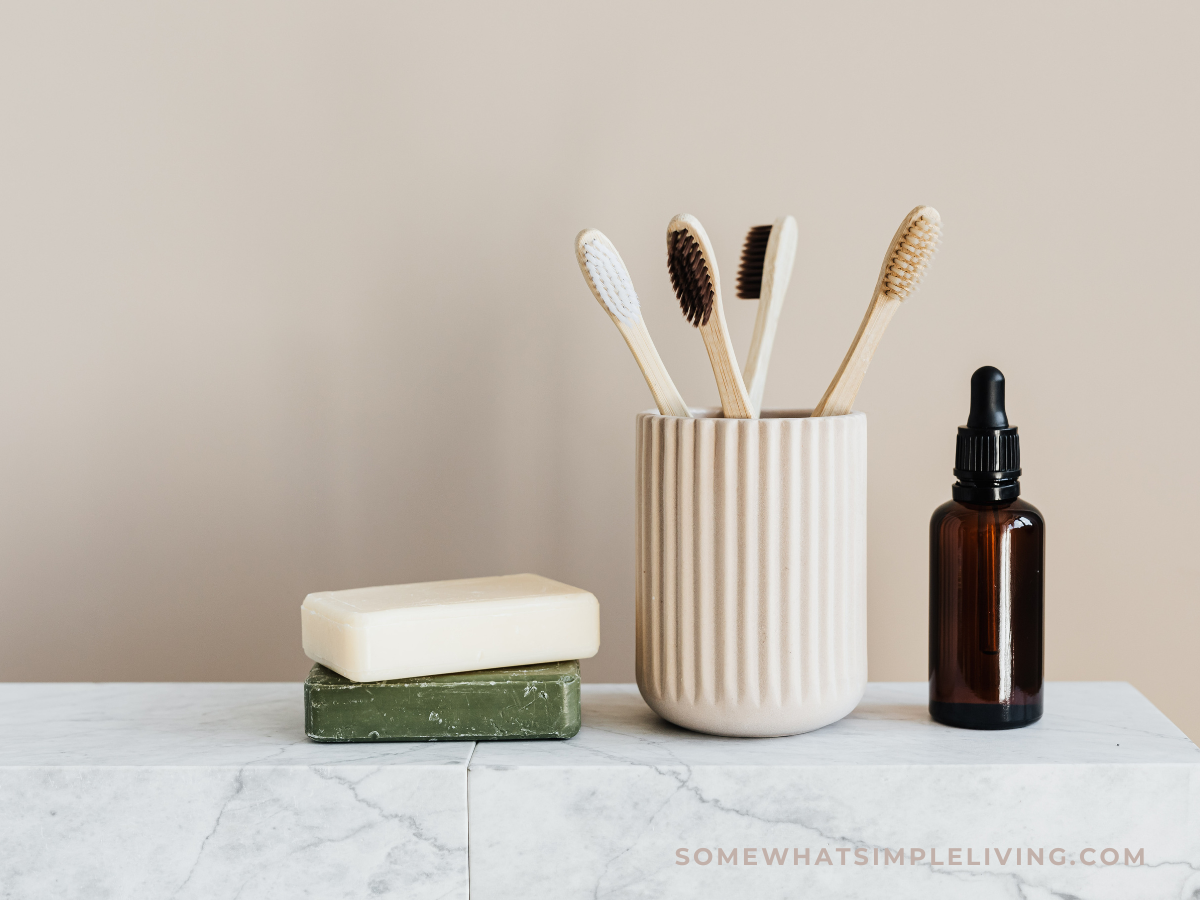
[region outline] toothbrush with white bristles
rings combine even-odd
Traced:
[[[660,413],[665,416],[691,417],[691,413],[668,373],[657,351],[642,317],[639,301],[624,263],[615,247],[605,235],[596,229],[585,229],[577,235],[575,246],[577,261],[587,284],[598,301],[608,314],[626,342],[645,378]]]

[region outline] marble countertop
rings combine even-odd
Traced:
[[[923,683],[871,683],[862,701],[847,718],[817,731],[785,738],[724,738],[693,733],[663,721],[646,706],[634,685],[584,686],[585,727],[572,742],[480,744],[472,758],[472,766],[626,766],[857,766],[1060,765],[1200,763],[1200,751],[1178,728],[1128,683],[1050,683],[1046,688],[1046,716],[1033,727],[989,732],[950,728],[934,722],[928,714],[928,687]]]
[[[875,684],[852,715],[819,731],[785,738],[737,739],[694,734],[659,720],[631,686],[584,686],[584,729],[570,742],[537,745],[479,744],[470,762],[470,867],[472,900],[515,900],[526,897],[580,898],[887,897],[891,900],[993,900],[1190,898],[1200,891],[1200,751],[1133,687],[1119,683],[1048,684],[1044,719],[1029,728],[987,732],[947,728],[929,719],[926,684]],[[1093,865],[1101,854],[1118,865]],[[554,890],[530,892],[529,886],[545,884]],[[1126,851],[1142,864],[1125,865]]]
[[[315,744],[305,737],[302,684],[0,684],[0,810],[0,896],[5,900],[59,898],[98,900],[260,898],[467,898],[467,767],[474,743]]]
[[[0,743],[0,766],[197,766],[202,767],[412,765],[466,767],[474,745],[470,743],[436,743],[317,744],[305,737],[302,684],[294,683],[89,683],[81,684],[0,684],[0,721],[4,721],[7,739]]]
[[[174,898],[622,898],[776,896],[931,898],[1178,898],[1200,893],[1200,751],[1132,686],[1116,683],[1048,684],[1045,718],[1029,728],[997,732],[951,730],[928,719],[924,684],[872,684],[854,714],[822,730],[789,738],[731,739],[690,733],[657,719],[631,685],[584,685],[583,729],[564,742],[315,744],[304,737],[300,684],[94,684],[0,685],[0,847],[0,897]],[[1039,862],[1015,865],[1015,849],[1037,851]],[[1116,865],[1090,865],[1111,848]]]

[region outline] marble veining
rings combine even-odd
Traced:
[[[0,757],[0,896],[8,900],[31,898],[332,898],[467,898],[466,770],[474,743],[316,745],[305,738],[300,684],[0,685],[0,719],[5,725]]]
[[[304,737],[300,684],[0,685],[0,899],[53,898],[243,898],[554,898],[766,897],[1140,900],[1200,898],[1200,751],[1134,689],[1124,684],[1049,684],[1045,719],[1028,729],[994,733],[959,731],[930,722],[924,707],[924,684],[874,684],[852,715],[822,730],[786,738],[733,739],[690,733],[658,719],[631,685],[584,686],[584,728],[570,742],[314,744]],[[1086,866],[1107,849],[1138,854],[1129,864]],[[1014,852],[1038,851],[1039,863],[1015,865]]]
[[[574,740],[561,744],[479,746],[470,763],[470,861],[473,898],[841,897],[1078,899],[1200,898],[1200,750],[1128,684],[1049,684],[1043,722],[1022,730],[986,733],[944,728],[927,717],[924,684],[872,684],[852,715],[819,731],[787,738],[737,740],[690,733],[657,719],[630,686],[584,686],[584,727]],[[1088,866],[1105,849],[1142,854],[1143,864]],[[718,862],[717,852],[737,853],[738,864]],[[1042,855],[1041,864],[1024,864],[1030,847]],[[948,865],[947,853],[957,847],[959,865]],[[904,866],[885,860],[904,849]],[[1057,847],[1061,866],[1046,858]],[[914,865],[911,849],[925,853]],[[1005,865],[992,855],[1007,851]],[[808,851],[809,864],[794,855]]]

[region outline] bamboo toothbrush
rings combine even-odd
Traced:
[[[690,215],[682,214],[674,217],[669,224],[667,235],[668,267],[672,284],[686,319],[700,329],[716,379],[724,416],[728,418],[752,418],[756,417],[740,373],[724,317],[716,259],[707,235],[699,221]]]
[[[798,236],[798,229],[795,219],[789,215],[776,220],[773,225],[751,227],[746,237],[738,273],[738,298],[760,301],[754,331],[743,374],[755,415],[760,414],[768,369],[778,322],[793,268]]]
[[[577,261],[585,280],[596,298],[608,314],[627,343],[647,382],[660,413],[665,416],[691,417],[691,413],[669,375],[655,347],[641,314],[639,301],[624,263],[615,247],[603,233],[594,229],[585,229],[577,235],[575,246]]]
[[[929,264],[940,240],[941,222],[939,213],[931,207],[919,206],[910,212],[897,230],[881,268],[874,295],[858,331],[838,371],[812,414],[814,417],[846,414],[850,412],[870,362],[888,324],[903,301],[914,292]]]

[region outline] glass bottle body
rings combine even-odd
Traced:
[[[990,729],[1019,727],[1037,721],[1042,713],[1044,622],[1044,518],[1033,505],[1018,499],[985,503],[949,501],[934,511],[930,527],[930,710],[934,720],[958,727]]]

